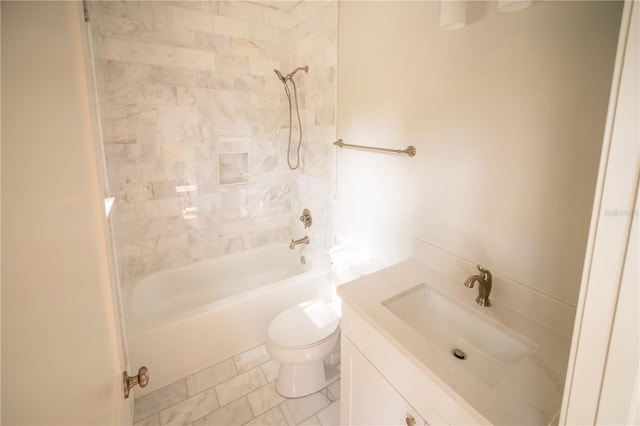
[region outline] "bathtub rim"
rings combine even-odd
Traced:
[[[211,312],[248,299],[265,295],[280,287],[284,288],[292,286],[300,282],[330,275],[330,261],[328,253],[309,247],[304,247],[295,255],[310,258],[311,266],[304,272],[228,297],[198,306],[198,307],[159,318],[146,318],[135,314],[132,305],[132,299],[134,288],[143,281],[157,274],[170,270],[186,269],[200,263],[223,259],[228,256],[223,256],[204,260],[161,271],[157,271],[137,278],[135,282],[127,284],[124,290],[124,320],[127,338],[133,338],[147,332],[198,317],[204,316]],[[248,255],[270,247],[289,247],[285,244],[273,244],[242,252],[234,253],[229,256]]]

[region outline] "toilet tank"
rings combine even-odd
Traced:
[[[352,281],[362,276],[378,271],[384,267],[382,264],[371,257],[367,250],[350,244],[342,244],[333,248],[329,251],[329,255],[331,262],[331,273],[333,282],[336,287],[350,281]]]

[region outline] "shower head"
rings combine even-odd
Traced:
[[[286,79],[285,78],[279,70],[275,69],[274,70],[274,71],[280,80],[284,83],[286,83]]]
[[[298,71],[303,70],[306,72],[304,73],[308,73],[309,69],[308,65],[305,65],[307,66],[297,68],[286,76],[287,79],[291,79]]]
[[[287,80],[291,80],[292,77],[299,71],[303,70],[307,73],[309,69],[308,65],[303,67],[299,67],[285,76],[278,70],[274,68],[274,71],[278,77],[282,82],[286,84]]]

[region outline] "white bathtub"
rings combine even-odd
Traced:
[[[285,245],[276,245],[205,261],[151,275],[128,287],[125,293],[125,321],[127,329],[129,356],[132,371],[144,365],[150,369],[150,383],[145,389],[136,389],[136,398],[264,342],[269,322],[286,307],[321,296],[330,290],[328,256],[313,253],[306,247],[291,250]]]

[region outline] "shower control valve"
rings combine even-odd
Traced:
[[[312,223],[312,218],[309,210],[305,208],[303,211],[302,216],[299,217],[300,221],[304,223],[304,225],[305,229],[311,227]]]

